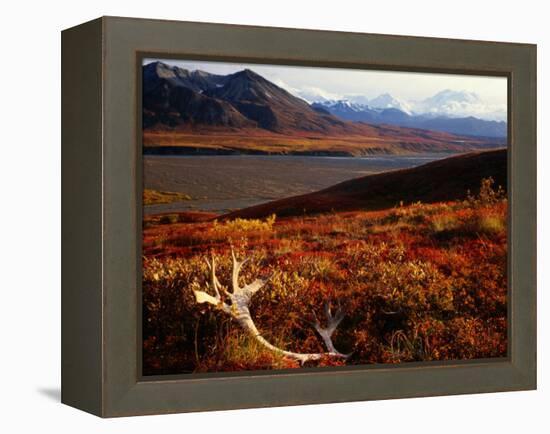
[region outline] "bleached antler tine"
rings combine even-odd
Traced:
[[[324,305],[325,315],[328,321],[329,320],[332,318],[330,303],[329,301],[326,301]]]
[[[340,305],[339,300],[337,300],[337,309],[334,315],[332,313],[329,300],[325,303],[324,307],[327,323],[326,327],[322,327],[320,323],[317,319],[314,312],[313,313],[316,319],[314,326],[316,330],[323,340],[330,354],[340,357],[345,358],[349,357],[349,355],[341,354],[334,346],[332,340],[332,336],[337,327],[344,317],[344,313]]]
[[[238,280],[240,269],[240,265],[236,257],[236,256],[232,246],[231,248],[232,262],[232,291],[235,295],[235,293],[239,293],[241,289],[239,285]]]
[[[216,296],[219,300],[221,300],[221,296],[219,290],[219,282],[216,276],[216,267],[215,269],[216,263],[214,253],[212,253],[211,256],[211,264],[210,268],[211,274],[211,286],[212,286]]]
[[[246,292],[246,296],[250,298],[257,292],[264,287],[267,282],[267,280],[263,279],[256,279],[251,283],[242,288],[243,293]]]

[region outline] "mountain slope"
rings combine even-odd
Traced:
[[[419,201],[426,203],[464,199],[468,190],[477,191],[483,178],[492,177],[496,184],[506,188],[507,158],[506,150],[499,150],[471,153],[444,159],[413,168],[393,171],[356,178],[313,193],[278,200],[233,212],[222,217],[228,219],[239,218],[262,218],[273,214],[283,217],[338,211],[385,209],[396,205],[403,201],[410,204]]]
[[[210,74],[202,71],[190,72],[181,68],[171,67],[161,62],[155,62],[144,66],[143,71],[143,125],[145,129],[156,126],[175,127],[183,124],[192,126],[196,124],[237,128],[253,127],[256,125],[245,117],[228,102],[209,97],[203,94],[205,89],[222,85],[227,77]]]
[[[303,100],[298,98],[248,69],[226,76],[221,76],[199,71],[190,72],[181,68],[168,66],[160,61],[145,65],[143,75],[143,93],[144,127],[149,128],[157,126],[180,127],[188,128],[194,125],[204,123],[209,126],[228,126],[238,128],[260,128],[275,132],[298,131],[322,133],[358,134],[365,129],[346,122],[328,113],[319,113]],[[207,116],[199,112],[205,108],[209,111]],[[201,102],[196,104],[187,104],[188,100]],[[183,104],[178,101],[179,97],[184,99]]]
[[[281,131],[296,130],[318,132],[340,131],[349,133],[358,132],[357,128],[342,121],[329,114],[317,112],[306,102],[260,76],[248,69],[229,75],[223,86],[205,91],[205,95],[228,101],[247,118],[257,122],[258,127],[273,131]]]

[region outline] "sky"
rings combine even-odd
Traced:
[[[482,118],[502,120],[506,115],[507,93],[507,78],[501,77],[405,72],[295,66],[193,61],[175,60],[171,59],[167,60],[161,59],[165,63],[191,70],[199,69],[212,73],[224,75],[248,68],[292,93],[309,101],[328,99],[349,99],[359,102],[366,102],[386,92],[421,111],[420,102],[444,90],[473,93],[478,97],[474,105],[466,103],[445,106],[442,110],[458,110],[456,115],[472,114]],[[145,64],[157,59],[144,59]],[[421,110],[427,110],[424,105]]]

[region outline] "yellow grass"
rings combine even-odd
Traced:
[[[167,204],[167,203],[178,202],[189,200],[191,200],[191,196],[181,193],[177,192],[173,192],[161,191],[150,189],[144,189],[143,197],[143,201],[144,205]]]

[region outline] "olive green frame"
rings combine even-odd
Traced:
[[[213,410],[534,389],[536,385],[536,45],[213,24],[105,17],[62,31],[62,402],[103,417]],[[508,76],[509,88],[509,187],[510,209],[509,240],[509,356],[503,359],[315,369],[141,378],[140,351],[141,346],[140,309],[141,142],[139,76],[140,58],[148,53],[163,57],[283,64]]]

